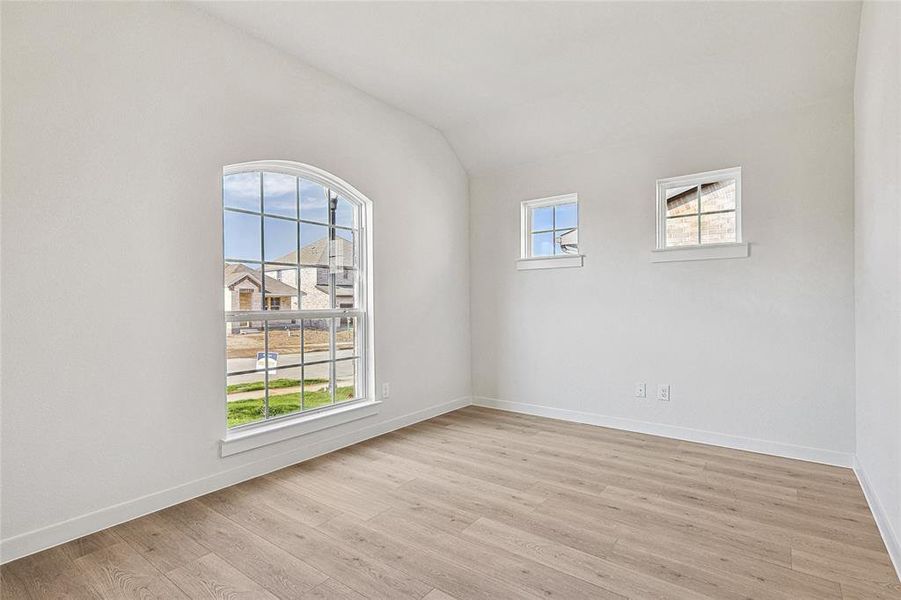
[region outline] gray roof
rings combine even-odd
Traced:
[[[329,264],[328,247],[328,238],[323,238],[306,245],[301,248],[301,257],[300,264],[305,265],[319,265],[326,266]],[[335,240],[339,242],[341,255],[345,258],[344,262],[348,265],[353,265],[353,242],[344,238],[339,237]],[[288,263],[292,264],[297,262],[297,252],[293,251],[275,260],[275,262]]]

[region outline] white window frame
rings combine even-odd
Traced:
[[[220,453],[223,457],[376,414],[381,403],[376,396],[373,322],[372,215],[372,203],[365,195],[345,181],[321,169],[302,163],[280,160],[263,160],[235,164],[224,167],[220,179],[220,187],[225,176],[245,172],[265,172],[286,174],[319,184],[358,204],[360,210],[357,236],[358,308],[310,309],[267,311],[223,311],[225,322],[296,319],[357,317],[359,345],[363,353],[358,362],[362,373],[357,374],[363,394],[360,398],[319,408],[229,428],[224,413],[222,419],[225,432],[220,444]],[[226,381],[227,365],[224,369],[222,381]]]
[[[535,257],[531,256],[532,211],[537,208],[575,203],[576,207],[576,229],[581,235],[581,219],[579,199],[577,192],[555,196],[522,201],[521,203],[520,242],[521,240],[520,257],[517,263],[517,270],[529,270],[555,268],[582,267],[584,263],[584,256],[581,252],[581,236],[579,234],[578,253],[563,255]]]
[[[690,260],[703,260],[733,258],[744,258],[748,256],[748,244],[743,241],[742,224],[741,179],[741,166],[662,179],[656,181],[656,246],[652,253],[651,262],[672,262]],[[733,178],[736,182],[735,201],[735,217],[736,237],[735,242],[699,244],[666,247],[666,193],[668,189],[679,187],[698,186]],[[701,214],[699,205],[699,219]]]

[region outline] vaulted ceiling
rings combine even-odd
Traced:
[[[675,3],[587,2],[207,2],[197,6],[320,69],[432,125],[444,133],[466,169],[473,174],[574,152],[582,152],[640,137],[675,134],[747,117],[758,112],[802,106],[838,93],[849,93],[853,80],[860,3],[826,2]]]

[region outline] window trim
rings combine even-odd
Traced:
[[[581,219],[579,198],[577,192],[523,201],[520,207],[520,256],[517,262],[517,270],[531,270],[553,268],[580,267],[584,266],[584,256],[581,252],[581,235],[578,250],[577,254],[568,254],[536,257],[531,255],[532,213],[533,209],[564,204],[575,203],[576,207],[577,231],[581,232]]]
[[[748,244],[743,241],[741,190],[741,166],[660,179],[656,180],[656,246],[652,252],[651,262],[673,262],[687,260],[701,260],[731,258],[743,258],[748,256]],[[724,179],[734,179],[736,183],[735,208],[736,238],[734,242],[684,245],[666,247],[666,190],[675,187],[698,186],[723,180]],[[700,215],[701,206],[698,210]]]
[[[359,203],[360,213],[358,232],[357,271],[363,276],[358,279],[359,306],[353,309],[341,308],[323,310],[235,311],[222,311],[225,321],[235,321],[237,316],[260,315],[281,320],[296,314],[298,319],[316,318],[327,313],[329,317],[354,316],[362,321],[360,346],[364,355],[358,364],[362,370],[363,396],[347,401],[308,411],[285,415],[229,428],[225,414],[222,419],[224,434],[220,444],[220,457],[322,429],[322,425],[329,427],[377,413],[380,402],[376,396],[374,342],[373,281],[372,202],[356,188],[340,178],[314,166],[287,160],[262,160],[231,164],[222,168],[220,178],[220,193],[225,176],[252,171],[278,173],[299,177],[330,189],[339,195]],[[223,363],[223,382],[229,369]],[[361,413],[357,408],[374,407]],[[273,431],[280,431],[275,440]],[[228,407],[223,403],[223,412]]]

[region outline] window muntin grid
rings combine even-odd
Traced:
[[[525,201],[522,205],[523,216],[522,223],[522,258],[541,258],[558,256],[575,255],[579,254],[578,237],[578,197],[574,194],[563,196]]]
[[[365,398],[367,370],[363,266],[363,203],[324,183],[307,180],[298,173],[251,169],[244,171],[226,168],[223,181],[226,324],[226,396],[229,428],[244,427]],[[228,227],[235,220],[241,221],[241,227]],[[250,227],[248,219],[256,219],[257,227]]]
[[[733,244],[742,242],[741,219],[741,167],[658,180],[657,190],[657,248],[661,250],[673,248],[699,247],[721,244]]]

